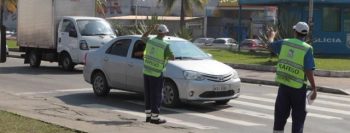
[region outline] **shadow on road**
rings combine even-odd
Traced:
[[[28,66],[14,66],[12,67],[0,67],[0,74],[20,74],[37,75],[48,74],[61,75],[82,74],[83,71],[81,67],[80,69],[79,67],[71,71],[66,71],[56,66],[44,66],[37,68],[32,68]]]
[[[109,96],[105,97],[97,97],[92,93],[94,92],[88,93],[79,93],[57,96],[57,98],[61,100],[67,104],[74,106],[86,107],[91,108],[96,108],[112,110],[117,109],[121,109],[133,111],[143,113],[144,111],[144,99],[143,94],[136,93],[130,92],[122,92],[116,91],[118,92],[111,92]],[[219,110],[228,108],[232,108],[232,106],[230,105],[226,105],[218,106],[213,104],[213,102],[208,102],[206,103],[186,103],[179,107],[173,108],[174,109],[184,110],[197,112],[199,113],[203,113],[219,111]],[[164,109],[161,109],[161,114],[178,114],[179,112],[170,111],[161,107]],[[92,107],[88,105],[93,105]],[[101,106],[96,106],[96,105],[100,105]]]

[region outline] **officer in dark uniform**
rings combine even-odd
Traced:
[[[292,111],[292,133],[302,133],[303,131],[304,123],[306,115],[306,84],[309,80],[313,93],[311,95],[312,100],[316,99],[317,92],[314,80],[313,71],[315,69],[315,65],[313,55],[312,47],[308,44],[304,42],[306,37],[309,32],[309,26],[304,22],[299,22],[293,27],[295,35],[295,38],[285,39],[274,42],[267,47],[273,52],[278,55],[279,60],[277,65],[276,76],[276,81],[280,84],[279,87],[277,98],[276,97],[275,110],[274,133],[284,133],[284,127],[290,114],[291,109]],[[277,32],[276,32],[271,28],[268,32],[268,37],[270,42],[273,41]]]

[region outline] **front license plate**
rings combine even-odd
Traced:
[[[227,85],[217,85],[213,87],[213,91],[225,91],[229,90],[229,86]]]

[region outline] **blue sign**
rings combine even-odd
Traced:
[[[283,3],[298,2],[303,2],[308,3],[308,0],[239,0],[239,2],[241,5],[250,4],[279,4]],[[349,3],[350,5],[350,0],[314,0],[315,5],[316,4],[323,3],[333,4],[331,3],[336,4],[344,4]]]

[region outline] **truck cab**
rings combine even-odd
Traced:
[[[86,17],[68,16],[64,16],[60,21],[57,32],[57,53],[59,53],[59,63],[63,69],[68,70],[73,69],[75,64],[84,64],[84,58],[86,53],[91,50],[95,50],[105,44],[109,41],[116,37],[116,36],[109,23],[103,19],[94,17]]]

